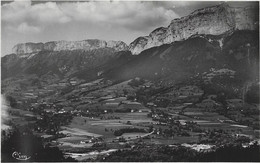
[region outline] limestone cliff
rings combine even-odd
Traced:
[[[77,49],[84,50],[92,50],[102,48],[111,48],[115,50],[116,51],[124,51],[128,49],[127,45],[124,42],[120,41],[106,41],[94,39],[90,39],[92,40],[74,41],[55,41],[44,43],[23,43],[15,45],[12,50],[13,50],[13,53],[18,54],[22,54],[33,53],[46,50],[51,51],[74,50],[79,50]]]
[[[254,8],[233,8],[229,6],[225,3],[217,6],[208,7],[201,9],[195,11],[189,15],[178,19],[174,19],[167,28],[163,27],[158,28],[151,32],[148,36],[140,37],[133,41],[129,46],[129,50],[134,54],[138,54],[144,50],[152,47],[159,46],[163,44],[168,44],[177,41],[184,40],[195,34],[206,34],[217,35],[233,30],[253,30],[258,29],[258,10]]]

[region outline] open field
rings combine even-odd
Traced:
[[[207,112],[202,112],[202,114],[201,115],[197,115],[198,118],[205,120],[213,121],[224,120],[229,120],[229,119],[223,116],[218,114],[219,113]]]
[[[63,131],[62,129],[61,133],[66,134],[81,136],[97,137],[103,136],[101,135],[89,132],[86,131],[81,129],[77,128],[63,127]]]
[[[84,136],[85,137],[81,136],[72,136],[68,137],[60,138],[57,140],[60,142],[64,142],[77,143],[83,141],[87,141],[91,139],[89,138],[88,138]]]
[[[189,116],[196,117],[198,119],[212,121],[225,120],[229,120],[229,119],[222,115],[220,115],[217,113],[210,112],[200,111],[190,111],[188,112],[184,112],[184,115]]]
[[[151,118],[147,117],[147,114],[149,113],[141,112],[135,112],[133,113],[113,113],[112,115],[119,117],[120,117],[120,121],[124,123],[127,123],[125,122],[129,121],[133,124],[144,123],[151,123],[153,122]]]
[[[131,127],[133,125],[128,125],[118,122],[121,120],[97,120],[84,117],[74,117],[71,124],[68,126],[72,128],[77,128],[85,131],[91,133],[107,137],[115,137],[113,133],[114,130],[127,127]]]
[[[219,130],[220,129],[233,132],[234,133],[238,133],[248,135],[254,135],[256,136],[258,134],[255,134],[252,128],[244,125],[235,124],[231,124],[223,122],[225,120],[229,120],[229,119],[223,116],[216,113],[208,112],[197,112],[199,113],[194,113],[193,117],[194,116],[196,115],[196,119],[188,116],[182,115],[176,115],[172,114],[174,118],[175,117],[180,116],[178,117],[182,119],[178,120],[183,124],[187,121],[192,121],[197,123],[202,129],[211,130],[215,129]],[[191,113],[190,115],[192,115]]]
[[[194,116],[199,115],[203,115],[203,113],[201,112],[186,112],[183,114],[190,116],[190,115]]]
[[[236,127],[247,128],[249,126],[241,125],[232,125],[230,126]]]
[[[102,88],[100,89],[89,93],[89,95],[94,96],[98,94],[99,95],[105,96],[108,95],[112,95],[115,93],[113,92],[123,93],[123,90],[127,90],[129,92],[133,92],[136,90],[134,89],[129,85],[128,86],[128,82],[131,80],[128,80],[117,84],[115,84],[114,85],[104,88]]]
[[[102,90],[103,91],[110,92],[115,90],[118,91],[123,91],[123,89],[131,91],[135,91],[134,90],[130,85],[127,84],[132,80],[129,80],[122,82],[111,86]]]
[[[127,139],[125,140],[136,139],[150,135],[152,133],[124,133],[124,134],[116,138],[120,139],[119,138],[121,137]]]
[[[98,79],[93,81],[80,84],[79,87],[81,87],[92,86],[100,83],[103,79]]]
[[[62,146],[61,149],[68,149],[68,147],[77,148],[89,148],[94,144],[92,143],[81,144],[77,144],[66,142],[62,142],[61,145],[58,146]]]
[[[250,127],[244,127],[246,126],[241,127],[241,125],[233,125],[225,123],[205,123],[202,125],[201,123],[200,126],[202,129],[211,129],[209,130],[215,129],[219,130],[220,129],[228,131],[231,131],[235,133],[250,135],[257,135],[253,132],[255,131]]]
[[[94,123],[90,124],[93,126],[97,126],[112,127],[129,127],[133,125],[131,125],[123,124],[119,122],[113,122],[116,120],[103,120],[101,121],[96,122],[98,123]]]
[[[74,134],[80,135],[87,134],[85,135],[103,136],[106,138],[115,138],[113,132],[118,129],[122,128],[131,127],[135,126],[133,127],[144,128],[140,126],[142,125],[140,124],[146,123],[150,123],[152,122],[151,118],[147,118],[147,113],[140,113],[138,112],[134,113],[116,113],[108,114],[109,116],[113,116],[120,117],[120,119],[103,120],[97,119],[93,119],[86,117],[74,117],[71,123],[67,128],[70,128],[67,130],[62,131],[65,132],[69,134],[76,135]]]

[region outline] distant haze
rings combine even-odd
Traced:
[[[41,2],[24,0],[22,1],[15,1],[11,2],[5,1],[1,3],[1,25],[1,55],[3,56],[10,53],[13,46],[18,43],[33,42],[44,42],[60,40],[70,40],[72,41],[90,39],[115,40],[121,40],[128,44],[133,41],[136,37],[147,35],[153,30],[158,27],[169,25],[171,20],[187,15],[197,9],[222,3],[219,1],[199,2],[179,1],[161,1],[157,2],[121,1],[111,1],[97,2],[93,1],[89,2]],[[229,2],[230,5],[234,7],[242,7],[252,5],[258,5],[258,2]]]

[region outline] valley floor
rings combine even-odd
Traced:
[[[14,103],[6,104],[8,117],[1,126],[3,131],[13,126],[30,126],[31,131],[36,135],[42,138],[44,144],[53,147],[57,147],[63,152],[65,157],[70,157],[80,161],[98,160],[101,157],[107,157],[119,150],[131,150],[145,146],[149,147],[164,146],[192,149],[198,152],[210,152],[215,151],[223,145],[232,144],[240,144],[247,148],[255,142],[259,143],[259,128],[256,128],[254,124],[258,122],[257,116],[259,109],[258,105],[244,104],[251,111],[245,115],[241,110],[241,99],[229,99],[226,107],[216,99],[216,95],[206,95],[203,89],[195,85],[189,84],[176,85],[174,84],[162,85],[146,80],[136,79],[118,82],[107,81],[103,79],[90,82],[80,82],[74,85],[65,84],[62,86],[44,86],[44,89],[33,87],[22,89],[18,88],[14,91],[10,93],[8,97]],[[19,94],[23,94],[27,96],[15,96]],[[223,112],[226,108],[230,109],[224,113]]]

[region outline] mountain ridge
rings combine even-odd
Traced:
[[[237,8],[231,7],[228,4],[224,3],[219,5],[199,9],[186,16],[172,20],[168,27],[161,27],[157,28],[151,32],[148,36],[143,36],[139,37],[129,44],[129,50],[135,55],[140,54],[143,50],[148,49],[155,46],[159,46],[164,44],[168,44],[175,41],[179,41],[184,40],[195,34],[204,34],[219,35],[231,30],[254,30],[258,29],[258,13],[254,7]]]
[[[113,40],[107,41],[95,39],[87,39],[89,40],[75,41],[66,41],[62,40],[60,41],[52,41],[44,43],[34,43],[30,42],[26,43],[22,43],[15,45],[12,49],[13,53],[18,54],[34,53],[42,51],[53,51],[72,50],[85,50],[90,51],[95,49],[104,48],[111,48],[115,50],[116,51],[124,51],[128,49],[128,46],[122,41],[111,41]]]

